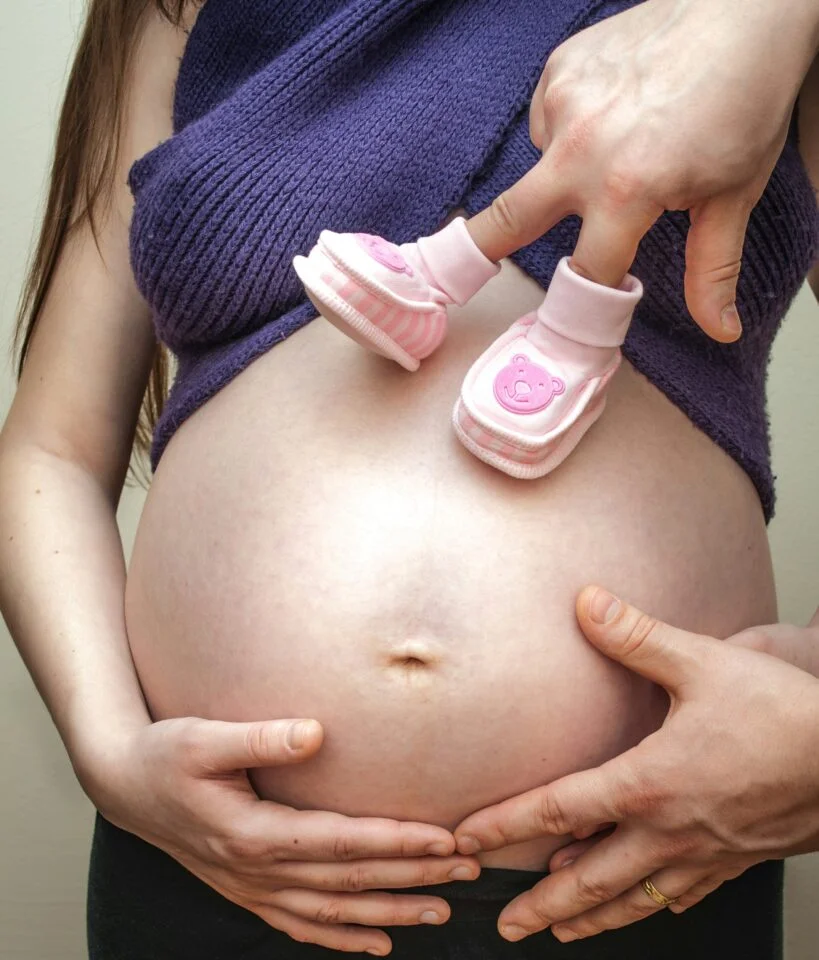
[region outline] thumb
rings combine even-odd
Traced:
[[[197,751],[210,769],[222,771],[252,768],[270,767],[301,762],[313,755],[319,748],[323,740],[323,729],[318,721],[310,719],[299,720],[283,719],[283,720],[237,723],[217,721],[208,721],[200,727],[198,735],[201,739]]]
[[[741,336],[741,322],[736,307],[736,295],[745,235],[752,206],[745,195],[719,195],[689,210],[691,223],[687,239],[685,287],[686,302],[694,320],[710,337],[721,342],[733,342]]]
[[[621,601],[600,587],[591,586],[583,589],[578,597],[576,611],[579,624],[588,640],[605,655],[621,663],[632,671],[661,685],[674,694],[686,683],[694,679],[704,667],[702,657],[710,651],[707,638],[672,627]]]

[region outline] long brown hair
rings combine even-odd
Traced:
[[[179,25],[189,0],[89,0],[86,20],[69,77],[57,131],[47,203],[39,236],[22,292],[14,339],[20,374],[64,244],[71,231],[89,222],[96,238],[96,226],[111,197],[118,154],[127,79],[143,18],[154,7],[172,23]],[[164,404],[168,383],[168,355],[161,346],[157,350],[136,433],[135,450],[143,456],[149,448],[151,433]]]

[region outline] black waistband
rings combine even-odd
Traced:
[[[451,906],[451,919],[443,926],[389,927],[394,944],[393,960],[498,960],[512,958],[549,960],[781,960],[782,862],[772,860],[754,867],[705,898],[703,902],[680,916],[665,910],[621,930],[564,946],[547,931],[514,945],[500,939],[496,921],[504,905],[548,875],[537,871],[485,868],[477,880],[411,888],[405,891],[443,897]],[[89,943],[91,960],[264,960],[288,958],[334,960],[342,954],[295,942],[216,893],[163,852],[98,817],[89,880]]]

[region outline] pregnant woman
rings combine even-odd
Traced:
[[[94,959],[317,957],[344,950],[398,956],[547,957],[564,949],[547,931],[511,945],[495,929],[502,905],[535,883],[570,836],[531,839],[472,857],[456,855],[452,830],[472,812],[622,753],[661,724],[668,704],[663,690],[602,656],[583,638],[574,615],[575,596],[589,582],[603,583],[678,627],[721,637],[777,618],[765,524],[774,506],[764,415],[764,366],[779,322],[813,261],[817,243],[816,203],[789,110],[810,61],[806,40],[781,97],[775,170],[750,220],[737,302],[745,333],[735,344],[716,343],[690,320],[683,301],[687,215],[667,213],[648,234],[632,266],[645,288],[603,416],[563,466],[542,481],[518,482],[471,458],[450,434],[449,413],[469,363],[518,317],[537,306],[558,260],[575,249],[579,229],[572,218],[528,243],[466,308],[451,311],[451,336],[415,375],[366,353],[319,318],[289,264],[325,229],[369,231],[402,243],[433,231],[458,212],[473,217],[524,175],[540,157],[529,136],[528,107],[544,62],[565,39],[632,6],[626,2],[270,2],[215,0],[165,19],[145,4],[95,3],[70,84],[46,222],[29,294],[25,366],[0,453],[4,603],[12,630],[63,736],[82,783],[99,810],[90,885],[90,943]],[[721,957],[741,928],[746,958],[776,956],[781,867],[772,861],[753,868],[680,918],[664,912],[647,934],[633,927],[569,949],[579,957],[667,956]],[[156,346],[155,329],[180,359],[176,381],[153,436],[154,474],[126,582],[114,515]],[[700,294],[698,322],[728,342],[738,331],[718,329]],[[314,719],[300,730],[275,718]],[[789,43],[805,33],[795,15]]]

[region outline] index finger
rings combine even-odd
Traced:
[[[458,852],[470,855],[480,850],[492,850],[548,835],[562,836],[602,823],[618,823],[625,819],[636,791],[632,783],[629,751],[598,767],[576,773],[474,813],[464,820],[454,831]]]
[[[499,924],[514,924],[532,933],[554,923],[572,919],[599,905],[609,902],[633,887],[663,864],[663,859],[655,846],[650,846],[642,836],[638,841],[634,836],[622,835],[619,831],[600,842],[568,866],[544,878],[532,889],[521,894],[506,906],[499,918]]]
[[[325,811],[301,811],[277,805],[277,812],[268,820],[266,835],[272,842],[277,857],[281,859],[328,862],[356,860],[366,858],[416,857],[428,855],[449,856],[455,852],[454,836],[444,828],[424,823],[383,818],[358,818]],[[263,800],[259,806],[267,806]]]

